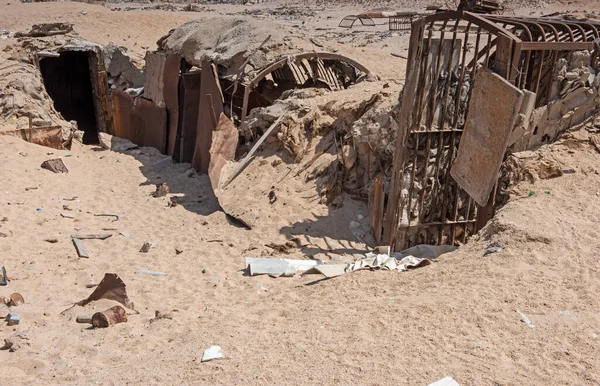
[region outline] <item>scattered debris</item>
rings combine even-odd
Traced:
[[[46,169],[55,173],[68,173],[68,170],[61,159],[57,159],[53,159],[45,161],[41,164],[42,169]]]
[[[125,310],[120,306],[114,306],[102,312],[95,313],[92,317],[92,325],[97,328],[105,328],[115,324],[127,322],[127,315]]]
[[[104,240],[108,238],[112,237],[112,234],[104,233],[100,234],[83,234],[70,236],[73,238],[80,239],[80,240],[87,239],[97,239]]]
[[[564,315],[571,315],[571,312],[567,310],[561,310],[560,309],[559,314]]]
[[[161,272],[151,271],[143,270],[139,270],[134,272],[137,274],[140,274],[152,276],[167,276],[167,273]]]
[[[9,298],[4,297],[0,297],[0,302],[4,303],[5,305],[9,307],[13,307],[21,305],[25,303],[24,299],[22,295],[18,293],[12,293]]]
[[[130,234],[126,232],[120,232],[119,235],[123,235],[121,236],[128,238],[130,237]]]
[[[496,253],[500,253],[503,251],[503,247],[496,246],[492,246],[487,248],[484,250],[484,256],[488,256],[488,255]]]
[[[73,219],[77,218],[73,215],[68,213],[61,213],[61,217],[66,218]]]
[[[115,214],[94,214],[94,216],[99,217],[114,217],[116,218],[111,221],[114,222],[119,221],[119,216]]]
[[[458,382],[451,377],[449,376],[444,378],[430,384],[427,386],[460,386]]]
[[[45,241],[51,243],[58,243],[58,239],[56,238],[48,238],[43,241]]]
[[[60,22],[53,23],[45,23],[37,24],[33,25],[29,32],[19,32],[15,34],[15,37],[44,37],[57,35],[66,34],[73,31],[73,24]]]
[[[88,253],[83,244],[81,240],[77,238],[72,238],[72,241],[76,249],[78,256],[84,258],[89,258],[89,257]]]
[[[167,184],[165,183],[161,183],[156,185],[156,190],[151,195],[156,198],[166,196],[169,192],[169,188]]]
[[[164,313],[160,311],[156,310],[155,313],[155,317],[151,319],[150,318],[150,323],[156,322],[156,321],[164,319],[172,320],[173,318],[173,314],[172,312]],[[176,311],[178,310],[173,310],[173,312]]]
[[[139,251],[141,253],[147,253],[150,249],[152,245],[148,242],[145,242]]]
[[[294,276],[296,273],[309,270],[323,263],[321,260],[303,260],[281,259],[257,258],[247,257],[245,260],[245,264],[251,276],[264,274],[271,275],[280,275],[286,277]]]
[[[21,318],[19,314],[10,312],[6,317],[7,325],[9,326],[18,325],[20,322]]]
[[[1,286],[5,286],[8,284],[7,281],[7,275],[6,270],[4,266],[1,267],[0,278],[0,284]]]
[[[526,324],[529,328],[535,328],[535,325],[530,321],[528,317],[518,310],[516,312],[520,315],[521,319],[522,322]]]
[[[98,132],[98,137],[101,147],[107,150],[111,150],[117,152],[123,152],[129,150],[138,148],[139,146],[129,140],[110,135],[106,133]]]
[[[122,304],[126,307],[132,310],[134,309],[134,304],[129,299],[126,292],[126,285],[119,277],[119,276],[113,273],[106,273],[104,277],[95,290],[88,298],[74,304],[80,306],[84,306],[93,301],[96,301],[102,299],[107,299],[116,301]]]
[[[183,250],[178,248],[175,248],[176,255],[178,255],[184,252],[183,251]]]
[[[268,196],[270,204],[272,204],[276,202],[277,201],[277,197],[273,186],[272,189],[269,193]]]
[[[205,350],[202,357],[201,362],[206,362],[218,359],[220,359],[224,358],[224,355],[220,346],[211,346],[211,347]]]
[[[32,190],[36,190],[39,188],[37,187],[26,187],[25,190],[28,191]]]
[[[328,264],[318,265],[305,272],[304,274],[321,274],[328,278],[340,276],[344,274],[366,269],[379,269],[394,270],[400,272],[430,265],[436,258],[442,254],[454,251],[456,247],[448,245],[437,245],[439,246],[421,244],[410,248],[400,252],[391,252],[390,246],[381,246],[359,258],[354,263],[346,264]]]

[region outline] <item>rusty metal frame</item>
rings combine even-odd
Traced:
[[[449,11],[430,15],[413,22],[409,50],[406,83],[404,88],[388,203],[384,221],[384,242],[396,249],[402,249],[418,243],[451,244],[464,241],[483,226],[493,215],[494,192],[487,205],[480,207],[463,191],[449,175],[450,168],[456,155],[463,128],[461,124],[468,108],[468,100],[477,65],[490,68],[517,87],[537,94],[536,107],[547,104],[551,98],[547,85],[552,75],[556,61],[574,51],[589,50],[592,54],[593,63],[597,63],[599,47],[596,42],[600,25],[588,22],[576,22],[545,18],[535,19],[480,14],[458,11]]]
[[[241,122],[245,121],[248,111],[248,102],[251,91],[268,75],[284,67],[291,62],[297,65],[301,63],[304,60],[310,60],[314,59],[338,61],[344,62],[358,70],[364,74],[368,74],[371,72],[368,69],[356,61],[342,55],[326,52],[313,52],[311,53],[304,53],[291,56],[285,57],[269,65],[253,76],[249,83],[245,84],[244,96],[242,109]]]

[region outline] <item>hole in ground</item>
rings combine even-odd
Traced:
[[[97,128],[88,53],[84,52],[67,51],[60,53],[60,57],[52,58],[43,58],[40,62],[40,68],[46,90],[54,102],[55,109],[60,112],[67,121],[73,120],[77,121],[78,128],[84,132],[83,141],[87,144],[98,144],[98,132]]]

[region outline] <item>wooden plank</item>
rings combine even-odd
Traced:
[[[466,123],[461,139],[456,159],[450,171],[452,177],[479,205],[484,206],[488,203],[488,199],[497,181],[500,168],[512,130],[516,122],[524,96],[523,92],[512,85],[505,79],[485,68],[481,68],[476,74],[470,101]]]
[[[163,89],[165,105],[167,112],[167,154],[172,156],[174,152],[177,134],[179,118],[179,91],[180,73],[182,62],[181,56],[174,54],[170,54],[167,58],[165,64],[163,80],[164,82]]]
[[[88,253],[80,239],[74,238],[72,240],[77,252],[78,256],[81,257],[85,258],[89,258],[89,257]]]
[[[220,88],[217,83],[219,79],[215,79],[211,65],[208,61],[204,61],[202,65],[199,106],[199,112],[198,116],[196,144],[191,166],[199,173],[206,174],[208,172],[210,161],[210,150],[212,138],[212,132],[216,126],[213,122],[212,116],[219,117],[223,111],[223,105],[222,100],[218,97],[221,95]],[[214,103],[211,108],[210,99]]]
[[[372,228],[374,237],[378,244],[381,242],[382,232],[383,219],[384,207],[385,196],[384,185],[384,180],[380,177],[376,177],[374,181],[373,197],[372,220]]]

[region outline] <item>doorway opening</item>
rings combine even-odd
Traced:
[[[55,109],[68,121],[73,120],[77,122],[79,130],[84,132],[83,141],[87,144],[98,144],[98,132],[94,101],[92,82],[90,71],[89,53],[76,51],[60,52],[60,56],[41,59],[39,64],[45,88],[54,102]]]

